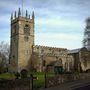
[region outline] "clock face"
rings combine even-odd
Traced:
[[[26,35],[30,35],[30,26],[29,25],[25,25],[24,30],[24,34]]]
[[[29,39],[29,37],[27,36],[25,36],[24,39],[27,43]]]

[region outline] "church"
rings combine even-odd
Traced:
[[[82,59],[80,58],[79,58],[75,60],[75,57],[71,51],[66,48],[62,48],[52,47],[36,45],[34,44],[35,40],[34,41],[35,37],[35,35],[34,31],[35,33],[34,27],[35,29],[35,16],[33,11],[32,14],[33,15],[29,15],[27,10],[26,9],[26,14],[24,17],[21,13],[20,7],[17,13],[16,10],[14,14],[12,12],[11,17],[11,30],[10,45],[10,49],[9,66],[9,71],[14,72],[19,72],[23,69],[25,69],[29,71],[31,70],[33,71],[42,72],[46,70],[50,71],[54,71],[57,68],[62,68],[64,71],[69,72],[73,71],[77,66],[75,65],[78,65],[78,68],[75,69],[80,69],[81,65],[81,62],[78,62]],[[77,54],[76,58],[78,56]],[[90,64],[90,59],[89,62]]]

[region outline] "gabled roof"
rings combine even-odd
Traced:
[[[85,50],[90,51],[85,47],[80,48],[71,50],[68,50],[68,54],[78,53],[80,51]]]
[[[68,51],[68,54],[73,53],[78,53],[81,49],[80,47],[79,49],[75,49],[71,50]]]

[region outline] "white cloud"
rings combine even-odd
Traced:
[[[4,23],[9,24],[10,23],[10,19],[11,15],[10,17],[11,14],[7,14],[5,15],[1,15],[0,18],[0,23],[3,24],[1,23],[6,24]]]
[[[75,35],[70,34],[60,33],[61,34],[57,33],[51,33],[53,34],[49,33],[47,33],[41,34],[43,33],[40,33],[36,34],[36,36],[35,40],[36,44],[38,44],[50,46],[54,46],[55,48],[55,46],[59,47],[68,48],[69,49],[77,47],[77,48],[81,47],[82,42],[81,44],[82,39],[82,36],[81,35],[77,35],[73,34]]]
[[[58,1],[52,0],[48,0],[42,1],[44,0],[40,0],[34,1],[36,0],[32,0],[30,1],[28,0],[24,2],[24,13],[26,9],[30,12],[29,13],[33,11],[34,9],[35,13],[35,28],[36,32],[35,37],[36,36],[35,40],[36,44],[37,44],[61,47],[72,48],[76,48],[81,47],[82,35],[84,33],[82,33],[84,29],[84,25],[83,20],[89,15],[89,9],[90,5],[87,5],[86,1],[90,1],[88,0],[83,1],[81,0],[68,0],[68,3],[67,0],[56,0]],[[16,10],[17,11],[19,6],[20,8],[21,6],[21,5],[20,1],[16,0],[15,1],[9,0],[1,0],[0,3],[0,11],[1,9],[0,16],[0,40],[9,41],[10,37],[9,29],[10,23],[10,14]],[[66,31],[69,30],[69,31],[67,34],[66,32],[62,33],[61,31]],[[45,34],[43,31],[43,30],[45,31],[46,30]],[[37,32],[38,30],[40,33]],[[81,4],[78,3],[81,2]],[[70,33],[73,32],[73,34]],[[85,1],[85,6],[84,4]],[[79,30],[79,34],[78,32]],[[57,32],[58,31],[60,32]]]
[[[73,41],[71,40],[76,41],[77,41],[82,39],[82,35],[78,34],[73,34],[59,33],[38,33],[37,35],[36,33],[36,38],[41,39],[52,40],[56,40],[56,41],[60,40],[65,41]]]
[[[35,22],[40,25],[54,26],[59,27],[57,26],[61,27],[59,26],[70,27],[74,27],[72,28],[80,27],[80,23],[82,22],[78,21],[69,20],[65,19],[67,20],[63,19],[64,20],[60,19],[55,18],[55,19],[44,18],[40,19],[40,18]]]

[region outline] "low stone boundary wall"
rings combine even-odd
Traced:
[[[10,80],[6,80],[0,81],[0,90],[32,90],[32,82],[31,78],[27,78],[25,79],[20,79]]]
[[[49,87],[58,85],[62,83],[69,82],[77,80],[82,80],[83,79],[90,78],[90,74],[86,74],[82,73],[84,74],[67,74],[57,75],[53,77],[47,77],[46,80],[46,87]]]

